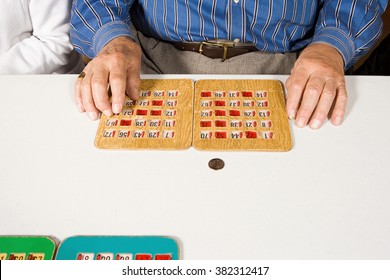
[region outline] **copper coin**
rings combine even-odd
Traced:
[[[214,158],[209,161],[208,166],[212,169],[216,170],[220,170],[220,169],[224,168],[225,163],[224,162],[224,161],[218,158]]]

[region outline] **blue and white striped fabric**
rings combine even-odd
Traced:
[[[194,41],[199,42],[214,39],[238,39],[242,42],[254,43],[259,50],[267,52],[293,52],[301,49],[313,42],[323,42],[336,47],[343,57],[347,68],[370,49],[382,33],[382,22],[380,16],[386,8],[387,0],[273,0],[115,0],[73,0],[73,4],[71,24],[71,39],[76,49],[89,57],[93,57],[111,40],[119,36],[127,36],[132,37],[129,26],[132,20],[138,30],[146,35],[167,41]]]

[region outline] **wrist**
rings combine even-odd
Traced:
[[[302,54],[306,54],[310,56],[320,56],[325,58],[330,62],[331,62],[342,69],[344,69],[345,63],[342,53],[335,47],[327,43],[319,42],[315,42],[317,43],[313,43],[308,46],[303,50]]]
[[[134,40],[132,38],[125,36],[121,36],[117,37],[108,42],[101,50],[101,52],[103,52],[116,47],[122,46],[126,46],[134,44],[136,44]]]
[[[135,38],[132,34],[130,30],[130,28],[126,23],[118,21],[113,21],[102,26],[96,33],[94,37],[93,44],[93,49],[95,53],[95,56],[102,51],[103,48],[109,43],[115,39],[120,37]]]

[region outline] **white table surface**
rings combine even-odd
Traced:
[[[77,112],[73,98],[74,75],[43,76],[0,76],[0,235],[51,235],[60,240],[76,235],[162,235],[175,237],[180,241],[182,259],[390,259],[390,127],[388,114],[390,105],[390,77],[346,77],[350,97],[346,121],[341,127],[334,127],[328,121],[320,131],[292,127],[294,147],[287,153],[233,152],[207,152],[190,149],[183,151],[113,151],[96,149],[93,144],[98,123]],[[179,76],[165,75],[157,78],[253,78],[286,80],[287,76]],[[225,168],[219,171],[209,170],[208,161],[216,157],[225,160]]]

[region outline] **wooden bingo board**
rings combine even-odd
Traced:
[[[52,260],[54,256],[56,245],[54,240],[48,237],[30,236],[0,236],[0,260]]]
[[[292,143],[288,119],[285,106],[282,84],[275,80],[200,80],[195,83],[191,80],[142,80],[140,90],[140,99],[136,101],[126,99],[122,113],[111,117],[102,116],[95,140],[96,147],[111,149],[185,149],[192,145],[196,148],[202,150],[237,150],[260,151],[287,151],[291,149]]]
[[[140,98],[136,102],[126,98],[123,109],[119,115],[115,115],[111,117],[102,116],[95,140],[95,146],[99,148],[116,149],[184,149],[191,146],[192,128],[192,118],[193,92],[194,85],[192,80],[185,79],[177,80],[154,80],[142,80],[140,88]]]
[[[284,97],[282,85],[279,81],[273,80],[199,80],[195,86],[194,118],[193,127],[193,146],[198,149],[207,150],[246,150],[269,151],[286,151],[292,149],[292,143],[288,119],[285,107]]]
[[[179,260],[179,247],[176,241],[172,238],[160,236],[76,236],[65,239],[60,245],[57,253],[56,260]]]

